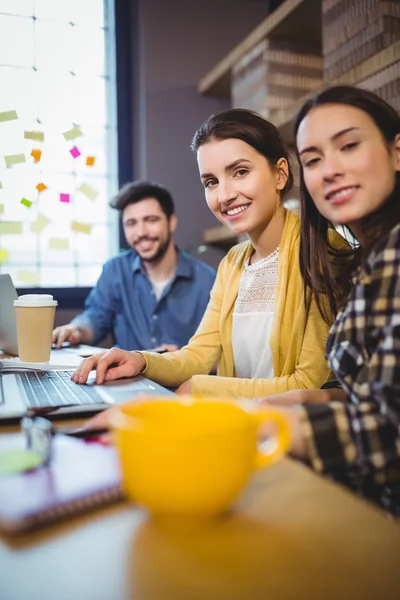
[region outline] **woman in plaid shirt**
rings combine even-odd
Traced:
[[[276,405],[298,405],[291,408],[282,408],[291,420],[294,432],[292,453],[308,461],[315,470],[339,480],[394,512],[400,511],[400,117],[392,107],[371,92],[346,86],[329,88],[308,101],[299,112],[295,127],[298,155],[301,166],[302,214],[301,267],[303,277],[314,293],[321,312],[327,320],[332,313],[339,313],[328,337],[326,356],[338,383],[337,389],[297,390],[265,400]],[[328,232],[334,224],[341,226],[344,234],[357,239],[351,252],[337,252],[328,244]],[[349,268],[339,282],[334,276],[331,264],[344,259]]]

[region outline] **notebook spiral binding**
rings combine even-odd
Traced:
[[[55,507],[46,509],[41,512],[26,516],[22,521],[14,522],[10,521],[6,523],[3,522],[3,531],[13,533],[15,532],[31,530],[41,526],[58,522],[71,516],[82,514],[94,508],[100,508],[125,499],[122,489],[112,488],[95,493],[93,496],[77,500],[72,500],[62,505]]]

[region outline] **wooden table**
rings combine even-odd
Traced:
[[[258,472],[237,502],[231,515],[212,523],[195,526],[173,523],[156,524],[141,510],[127,504],[122,504],[69,520],[25,536],[0,540],[0,599],[5,600],[193,600],[201,599],[239,600],[400,600],[400,527],[384,513],[335,484],[316,475],[299,463],[286,459],[270,469]]]

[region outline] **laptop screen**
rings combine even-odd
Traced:
[[[0,351],[11,354],[18,354],[17,336],[15,314],[13,305],[18,296],[11,278],[9,274],[0,274]]]

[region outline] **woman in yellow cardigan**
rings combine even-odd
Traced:
[[[287,150],[277,129],[257,114],[243,109],[234,109],[212,115],[198,130],[193,139],[192,148],[197,154],[199,168],[208,206],[220,221],[227,225],[237,234],[247,233],[249,240],[232,248],[221,262],[207,309],[196,333],[185,347],[178,351],[165,354],[146,352],[129,352],[113,349],[84,360],[72,377],[77,383],[84,383],[90,371],[96,368],[97,383],[141,373],[165,386],[179,386],[178,393],[207,394],[234,397],[268,396],[289,390],[318,387],[328,379],[330,373],[323,354],[329,326],[322,318],[313,300],[305,290],[299,267],[300,222],[296,214],[285,209],[280,199],[289,191],[293,181]],[[209,376],[211,369],[219,361],[218,376]]]

